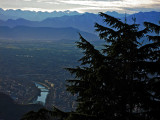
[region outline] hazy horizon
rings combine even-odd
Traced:
[[[40,11],[44,12],[45,11],[49,12],[56,11],[65,11],[67,10],[72,11],[76,11],[80,13],[86,13],[84,12],[94,13],[110,11],[115,11],[119,13],[134,13],[141,12],[156,11],[160,11],[160,0],[140,0],[142,1],[137,0],[131,1],[133,0],[12,0],[12,2],[9,1],[11,0],[0,0],[0,8],[3,8],[4,10],[11,9],[17,9],[35,11]]]

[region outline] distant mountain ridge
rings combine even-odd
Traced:
[[[139,24],[143,23],[145,21],[151,22],[157,24],[159,23],[160,19],[160,12],[152,11],[150,12],[141,12],[131,15],[128,17],[127,18],[129,21],[130,23],[132,21],[133,23],[132,19],[135,15],[136,20]]]
[[[61,11],[45,12],[38,11],[40,12],[38,12],[26,10],[21,10],[19,9],[15,10],[11,9],[7,10],[2,10],[4,9],[0,8],[0,20],[4,20],[5,21],[9,19],[11,19],[15,20],[21,18],[32,21],[41,21],[47,18],[54,17],[70,16],[77,15],[81,15],[82,13],[80,13],[76,11],[71,11],[67,10],[65,11]],[[115,17],[123,17],[124,15],[125,14],[121,14],[114,11],[110,12],[111,11],[108,11],[105,13]],[[86,13],[83,13],[83,15],[84,14]]]
[[[94,40],[98,40],[98,36],[95,35],[90,33],[84,32],[74,28],[69,27],[67,28],[60,28],[42,27],[35,27],[21,26],[17,26],[12,28],[5,26],[0,26],[0,39],[20,40],[50,40],[54,41],[61,40],[75,40],[73,41],[79,40],[79,36],[78,33],[80,33],[87,39]]]
[[[26,10],[19,10],[21,9],[13,10],[14,9],[3,10],[1,7],[0,9],[0,20],[7,21],[5,20],[11,19],[15,20],[21,18],[32,21],[41,21],[48,18],[53,17],[71,16],[76,15],[81,15],[82,13],[80,13],[76,11],[71,11],[67,10],[65,11],[61,11],[45,12],[38,11],[40,12],[38,12]],[[107,11],[106,14],[116,17],[122,17],[125,15],[114,11],[110,12],[111,11]],[[83,13],[83,15],[84,14],[86,13]]]
[[[49,17],[60,17],[65,15],[69,16],[76,15],[80,15],[80,13],[76,11],[68,11],[70,10],[63,11],[59,11],[47,12],[43,12],[39,11],[39,12],[24,10],[17,9],[17,10],[10,9],[8,10],[3,10],[1,7],[0,9],[0,20],[4,20],[13,19],[13,20],[21,18],[28,20],[35,21],[41,21]]]
[[[88,40],[98,40],[98,38],[96,34],[94,26],[96,22],[102,25],[104,25],[103,18],[96,14],[90,13],[85,13],[85,14],[69,16],[55,17],[48,18],[42,21],[32,21],[21,18],[16,20],[10,19],[6,21],[0,20],[0,38],[3,39],[17,39],[42,40],[69,40],[78,40],[79,38],[78,33],[80,33]],[[126,15],[128,24],[132,24],[134,23],[133,19],[135,16],[136,20],[136,24],[140,24],[140,29],[144,29],[143,22],[146,22],[144,21],[151,22],[157,24],[159,20],[160,22],[160,12],[152,11],[150,12],[141,12],[134,14],[130,15]],[[120,15],[124,17],[118,18],[124,21],[126,17],[122,15],[122,14]],[[115,12],[110,12],[110,14],[113,13],[111,14],[117,15],[117,13]]]
[[[95,33],[94,26],[94,25],[96,22],[100,24],[104,24],[102,18],[103,20],[103,18],[96,14],[90,13],[85,13],[85,14],[69,16],[55,17],[51,17],[46,19],[42,21],[31,21],[23,19],[19,19],[15,20],[10,19],[6,21],[0,21],[0,26],[7,26],[11,27],[22,26],[39,27],[51,27],[55,28],[56,26],[57,28],[72,27],[78,29],[82,31],[93,33]],[[127,19],[127,23],[132,24],[133,22],[132,18],[136,17],[136,23],[142,25],[144,21],[152,22],[157,24],[160,19],[160,12],[150,11],[152,12],[141,12],[130,15],[126,15]],[[124,19],[125,15],[121,14],[120,16],[124,16],[119,18],[123,21],[124,21]],[[106,12],[112,14],[117,15],[117,13],[115,12]]]
[[[113,11],[111,12],[112,11],[108,11],[104,13],[107,14],[117,18],[121,18],[122,17],[132,15],[130,14],[124,14]]]

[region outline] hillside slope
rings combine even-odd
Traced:
[[[39,109],[43,107],[43,106],[36,104],[38,105],[33,104],[29,105],[19,105],[15,103],[14,102],[9,96],[0,92],[0,119],[9,120],[18,120],[26,113],[32,110],[38,111],[37,110]]]
[[[86,39],[93,40],[98,40],[98,36],[97,36],[93,34],[81,31],[80,30],[69,27],[67,28],[60,28],[42,27],[35,27],[21,26],[17,26],[13,28],[12,28],[5,26],[1,26],[0,29],[0,39],[5,39],[22,40],[56,40],[63,40],[61,39],[68,40],[75,40],[73,41],[79,40],[79,35],[77,34],[81,33]]]

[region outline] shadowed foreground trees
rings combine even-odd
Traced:
[[[150,23],[145,23],[146,28],[142,30],[138,30],[139,25],[135,24],[129,25],[126,23],[124,23],[118,19],[103,13],[99,13],[103,17],[105,23],[111,27],[102,26],[97,23],[96,22],[95,26],[100,38],[105,40],[106,42],[102,51],[96,50],[92,44],[91,44],[80,35],[80,42],[76,42],[78,47],[83,50],[84,56],[80,59],[81,65],[76,68],[67,68],[70,72],[70,73],[75,75],[75,80],[68,80],[67,90],[74,94],[78,94],[77,103],[78,101],[78,106],[75,112],[65,113],[58,111],[64,115],[60,119],[69,120],[134,120],[159,120],[160,104],[160,75],[159,77],[160,69],[160,41],[159,36],[148,36],[150,42],[147,44],[143,44],[140,42],[146,33],[155,31],[158,35],[160,31],[160,26]]]
[[[149,44],[143,44],[140,42],[143,38],[145,34],[149,32],[150,30],[154,31],[158,34],[160,30],[160,26],[150,23],[145,23],[146,28],[142,30],[138,30],[139,25],[135,24],[129,25],[126,23],[124,23],[117,19],[103,13],[99,13],[104,18],[104,22],[111,27],[102,26],[97,23],[95,25],[96,29],[99,33],[100,38],[105,40],[106,44],[101,52],[95,49],[93,45],[88,42],[80,35],[81,42],[77,42],[77,46],[83,50],[84,50],[84,57],[80,58],[81,66],[74,68],[68,68],[69,71],[76,76],[76,80],[68,80],[69,84],[67,90],[74,94],[78,94],[78,103],[77,112],[82,115],[84,114],[92,116],[96,119],[103,120],[147,120],[158,120],[158,112],[160,112],[160,91],[159,87],[160,80],[159,76],[160,60],[160,41],[159,36],[148,36],[150,41]]]

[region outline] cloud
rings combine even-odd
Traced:
[[[23,0],[26,1],[33,1],[31,0]]]
[[[81,1],[83,0],[62,0],[60,1],[66,4],[75,5],[80,6],[78,5],[85,6],[87,8],[100,9],[98,8],[105,9],[103,8],[107,9],[111,8],[109,7],[115,8],[115,9],[121,5],[122,5],[122,2],[118,0],[115,0],[111,2],[110,0],[106,1],[102,0],[97,0],[99,1],[94,0],[90,1],[92,0],[88,1],[88,0]]]
[[[81,12],[94,12],[96,13],[102,11],[102,12],[109,11],[116,11],[123,12],[132,13],[136,11],[140,11],[145,10],[145,11],[150,10],[156,10],[160,11],[160,7],[159,9],[160,4],[160,0],[11,0],[0,0],[0,8],[9,9],[17,9],[34,10],[39,11],[37,10],[46,11],[51,11],[55,10],[59,11],[70,10],[75,10]]]
[[[82,6],[86,6],[81,8],[79,6],[77,9],[82,12],[88,11],[92,12],[95,11],[93,12],[100,11],[119,11],[123,12],[132,13],[138,10],[136,9],[138,8],[149,8],[151,11],[152,7],[154,11],[155,9],[160,10],[158,8],[158,7],[155,8],[154,4],[155,4],[160,6],[160,0],[61,0],[59,1],[67,5],[73,5],[77,6],[81,5]],[[128,8],[133,8],[129,10]],[[136,10],[133,9],[135,8]],[[148,9],[144,9],[146,10]]]
[[[158,4],[152,4],[148,7],[146,7],[146,6],[142,4],[142,6],[132,7],[124,7],[123,9],[126,11],[132,11],[134,13],[135,12],[139,12],[139,11],[143,12],[154,11],[160,11],[160,6],[159,8],[160,5]]]

